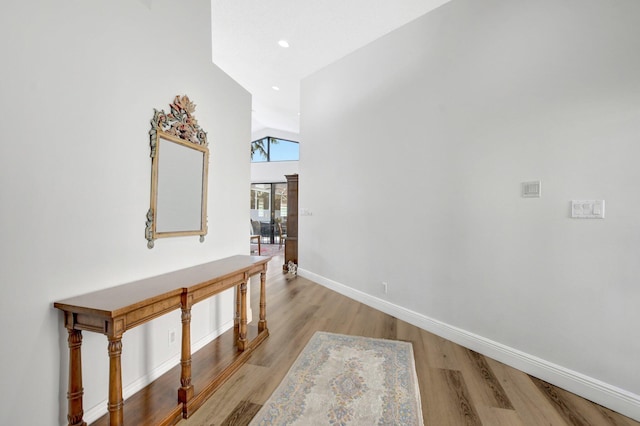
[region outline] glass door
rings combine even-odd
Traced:
[[[287,207],[287,183],[276,183],[272,185],[273,191],[273,198],[274,202],[273,209],[274,214],[273,219],[273,232],[272,243],[282,246],[284,243],[284,238],[286,235]]]
[[[250,215],[253,235],[260,235],[261,244],[283,244],[283,239],[286,234],[287,196],[287,183],[255,183],[251,184]]]

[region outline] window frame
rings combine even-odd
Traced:
[[[260,141],[266,141],[266,148],[265,150],[267,155],[265,160],[256,161],[253,157],[253,152],[251,158],[251,163],[261,163],[272,162],[295,161],[299,161],[299,142],[297,141],[281,138],[270,136],[265,136],[265,137],[257,139],[251,142],[252,145]],[[272,140],[274,140],[292,143],[298,144],[298,159],[282,160],[271,160],[271,148]]]

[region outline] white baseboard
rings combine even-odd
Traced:
[[[415,312],[321,276],[299,267],[298,275],[320,284],[345,296],[456,343],[536,377],[541,379],[636,420],[640,421],[640,396],[625,390],[515,349],[475,334]]]
[[[174,367],[180,363],[180,353],[177,354],[156,367],[147,374],[134,381],[129,385],[123,388],[123,398],[125,400],[148,385]],[[222,325],[221,327],[192,344],[192,354],[196,352],[225,332],[233,327],[233,320]],[[87,424],[91,424],[103,416],[108,412],[107,406],[109,401],[105,399],[84,413],[83,419]],[[176,383],[176,399],[177,397],[177,390],[179,383]]]

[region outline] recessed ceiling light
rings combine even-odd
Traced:
[[[278,91],[281,89],[277,86],[272,86],[272,89],[276,91]]]
[[[288,42],[285,40],[280,40],[278,43],[281,47],[286,48],[288,48],[290,46]]]

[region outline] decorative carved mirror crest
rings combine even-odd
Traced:
[[[160,238],[199,235],[202,243],[207,232],[207,191],[209,152],[206,132],[200,128],[194,116],[195,104],[186,96],[177,95],[170,105],[170,113],[154,109],[154,115],[151,121],[150,144],[152,164],[151,185],[151,201],[147,216],[145,235],[150,249],[154,247],[154,240]]]

